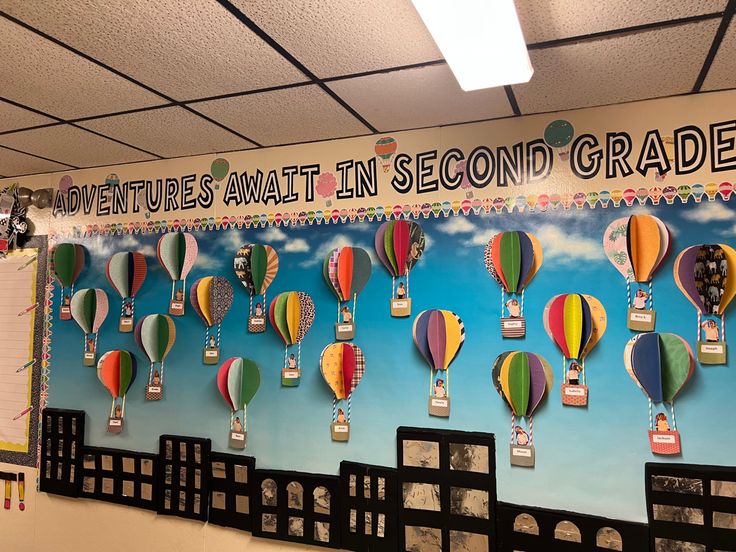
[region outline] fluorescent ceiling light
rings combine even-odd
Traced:
[[[533,71],[513,0],[411,0],[450,67],[462,89],[468,91],[527,82],[531,79]]]

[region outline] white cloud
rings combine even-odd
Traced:
[[[232,251],[234,255],[237,250],[244,244],[241,234],[237,231],[233,229],[224,232],[225,239],[224,248],[228,251]]]
[[[463,233],[469,233],[475,231],[475,227],[465,216],[454,216],[446,218],[442,224],[438,225],[438,230],[441,232],[452,235]]]
[[[209,253],[205,253],[200,249],[198,253],[197,259],[195,265],[197,268],[204,269],[213,269],[219,267],[223,262],[223,258],[221,257],[210,255]]]
[[[479,246],[485,247],[493,236],[499,233],[501,231],[491,228],[486,229],[480,229],[476,230],[470,238],[464,242],[465,245],[470,247]]]
[[[686,220],[703,224],[704,223],[719,221],[733,220],[736,215],[735,211],[730,209],[720,202],[706,202],[697,207],[689,209],[682,214],[682,218]]]
[[[369,255],[373,264],[375,265],[380,262],[375,254],[374,249],[370,245],[352,240],[351,237],[345,234],[335,234],[332,238],[327,241],[321,243],[315,251],[313,256],[299,264],[303,267],[307,267],[314,266],[323,262],[328,253],[334,249],[347,246],[363,248]]]
[[[279,249],[285,253],[304,253],[310,251],[310,247],[306,240],[302,238],[296,238],[286,242],[283,247]]]
[[[603,261],[605,257],[601,240],[593,239],[581,235],[568,232],[552,224],[544,224],[533,231],[534,235],[540,240],[543,249],[544,263],[555,265],[581,265],[581,263]]]
[[[264,231],[259,234],[259,239],[266,243],[279,242],[287,240],[287,234],[277,227],[271,226]]]
[[[734,225],[720,232],[720,235],[727,237],[732,237],[736,236],[736,224],[734,224]]]

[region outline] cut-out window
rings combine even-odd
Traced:
[[[194,485],[195,489],[200,489],[201,487],[201,470],[198,468],[194,470]]]
[[[102,481],[102,493],[107,494],[113,494],[114,486],[114,482],[112,478],[103,478]]]
[[[314,504],[314,512],[320,514],[330,514],[330,506],[331,496],[329,490],[322,486],[320,486],[315,488],[313,492]]]
[[[70,456],[72,460],[76,459],[76,442],[72,441],[71,444],[71,449]]]
[[[357,512],[354,508],[350,510],[349,519],[349,529],[351,533],[356,533],[357,531]]]
[[[218,491],[212,491],[212,508],[217,509],[224,510],[226,507],[226,496],[224,492]]]
[[[199,493],[195,493],[193,499],[193,509],[195,514],[200,514],[201,498]]]
[[[69,481],[72,483],[74,483],[75,479],[75,466],[72,464],[70,467],[70,474]]]
[[[102,455],[101,464],[102,470],[105,471],[112,471],[113,469],[113,459],[111,455]]]
[[[152,476],[153,472],[153,461],[150,459],[142,459],[141,462],[141,474],[143,475]]]
[[[514,532],[517,532],[526,534],[539,535],[539,527],[535,518],[531,514],[523,513],[516,516],[513,527]]]
[[[370,512],[365,512],[364,523],[364,534],[367,535],[372,535],[372,513]]]
[[[288,502],[287,500],[288,508],[292,509],[303,510],[303,493],[304,495],[303,487],[300,483],[293,481],[287,485]]]
[[[275,481],[271,479],[265,479],[262,483],[261,487],[262,491],[262,505],[266,506],[270,506],[277,507],[277,485]],[[265,515],[264,517],[264,525],[265,523]],[[274,522],[274,528],[275,526],[275,520]]]
[[[181,468],[180,466],[179,482],[179,486],[184,487],[186,486],[187,482],[187,468],[183,466]]]
[[[235,465],[234,474],[236,484],[237,483],[247,483],[248,479],[247,466],[243,465]]]
[[[380,538],[383,538],[385,534],[385,514],[381,513],[378,516],[377,521],[376,536]]]
[[[329,542],[330,538],[330,523],[328,522],[318,521],[314,523],[314,540],[320,542]]]
[[[291,536],[300,537],[304,537],[304,518],[300,517],[296,517],[290,516],[288,519],[288,534]]]
[[[604,527],[599,529],[596,535],[596,544],[599,548],[618,551],[623,551],[623,542],[620,533],[615,529],[608,527]]]
[[[187,443],[185,442],[181,442],[179,446],[180,451],[179,456],[180,454],[180,461],[182,462],[186,462],[187,458]]]
[[[152,485],[149,483],[142,483],[141,486],[141,496],[143,500],[147,500],[148,501],[152,500]]]
[[[350,474],[349,479],[349,496],[354,497],[356,496],[357,486],[357,476],[354,474]]]
[[[125,457],[122,460],[122,466],[123,472],[128,473],[135,473],[135,458]]]
[[[277,514],[267,514],[263,513],[262,516],[262,525],[261,527],[263,532],[276,533],[277,531]]]
[[[123,496],[128,497],[135,497],[134,482],[130,480],[123,480],[122,491]]]
[[[366,499],[370,499],[371,497],[371,480],[370,476],[366,475],[363,478],[364,498]]]
[[[212,465],[212,477],[217,478],[226,478],[226,468],[224,462],[212,462],[211,467]]]
[[[235,499],[236,507],[236,512],[240,514],[249,514],[249,497],[246,495],[236,495]]]
[[[377,480],[377,496],[378,500],[385,500],[385,478],[383,477],[378,477]]]
[[[554,534],[555,539],[570,542],[582,543],[582,538],[579,528],[573,523],[569,521],[561,521],[556,525]]]
[[[178,501],[179,507],[179,511],[185,511],[186,509],[186,492],[182,490],[180,491],[179,492],[179,497]]]
[[[94,493],[95,489],[95,478],[93,477],[84,477],[83,480],[83,492],[86,493]]]

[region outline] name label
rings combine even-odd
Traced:
[[[442,407],[447,407],[448,403],[446,399],[432,399],[431,404],[433,405],[431,406]]]
[[[651,322],[652,320],[652,314],[633,312],[630,315],[630,319],[631,321],[640,322]]]
[[[183,303],[181,302],[172,301],[170,304],[171,308],[178,309],[182,309],[183,307]]]
[[[112,419],[110,420],[109,421],[109,426],[113,427],[117,427],[121,426],[122,422],[122,420],[118,419]]]
[[[216,350],[209,349],[205,351],[205,356],[208,357],[217,357],[218,355],[218,351]]]
[[[657,443],[668,444],[675,444],[676,440],[674,435],[659,435],[655,434],[654,436],[653,434],[653,442]]]
[[[335,425],[334,428],[334,432],[337,433],[348,433],[350,428],[346,425]]]
[[[340,324],[342,325],[338,325],[338,331],[341,332],[348,332],[352,331],[353,327],[352,324]]]
[[[161,387],[159,386],[148,386],[148,392],[153,393],[160,393],[161,391]]]
[[[406,300],[394,300],[393,305],[396,308],[406,308],[408,305]]]
[[[70,312],[70,307],[68,306],[61,306],[60,308],[60,312],[65,314],[69,314]]]
[[[245,438],[245,434],[243,433],[235,432],[231,432],[231,439],[239,441],[243,441]]]
[[[574,387],[566,387],[565,390],[565,395],[572,396],[584,396],[585,394],[585,389],[582,387],[572,386]]]
[[[292,379],[299,378],[299,372],[294,370],[286,370],[288,371],[284,371],[283,376],[284,378],[288,379]]]
[[[723,354],[723,345],[706,344],[702,344],[700,348],[702,353],[708,353]]]
[[[512,320],[510,321],[504,321],[503,323],[503,327],[506,328],[510,329],[515,328],[522,328],[524,323],[520,320]]]
[[[87,352],[85,353],[84,354],[84,359],[89,360],[94,359],[95,357],[94,353]]]
[[[530,449],[522,448],[518,448],[514,447],[512,450],[512,454],[513,456],[526,457],[531,457],[531,451]]]
[[[256,318],[254,317],[250,320],[252,324],[261,325],[259,324],[264,324],[264,318]]]

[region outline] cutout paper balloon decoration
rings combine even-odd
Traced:
[[[137,323],[134,333],[135,340],[139,347],[147,356],[150,363],[148,381],[145,396],[146,400],[159,400],[163,399],[164,381],[164,368],[165,360],[174,344],[176,337],[176,329],[173,319],[166,315],[158,314],[153,314],[144,317]]]
[[[375,144],[374,150],[384,173],[390,172],[392,159],[396,153],[398,145],[395,139],[391,137],[382,137]]]
[[[426,242],[423,230],[418,223],[404,220],[382,222],[375,235],[374,244],[377,255],[392,277],[391,315],[395,317],[404,317],[411,315],[411,299],[409,295],[409,273],[423,253]],[[396,283],[397,277],[399,280],[397,289]]]
[[[348,340],[354,338],[357,297],[370,278],[372,267],[370,257],[364,249],[355,247],[346,246],[334,249],[328,254],[323,263],[323,277],[337,298],[337,321],[335,325],[336,340]],[[353,301],[352,310],[348,304],[351,300]]]
[[[651,331],[655,329],[656,313],[653,308],[653,279],[655,274],[663,264],[670,250],[671,242],[671,235],[665,224],[659,218],[649,215],[633,215],[615,220],[606,228],[603,238],[604,251],[609,260],[626,280],[627,298],[628,303],[627,326],[634,331]],[[632,300],[632,283],[634,290]]]
[[[563,371],[562,400],[563,404],[573,406],[587,406],[588,390],[585,363],[585,359],[604,334],[607,324],[607,315],[602,303],[595,297],[583,294],[562,294],[554,297],[546,305],[543,316],[544,327],[550,338],[559,348],[563,356]]]
[[[234,267],[235,273],[239,280],[247,289],[249,296],[249,308],[248,331],[255,333],[264,332],[266,327],[266,291],[276,276],[279,266],[279,259],[276,250],[269,245],[255,244],[249,244],[239,247],[234,259]],[[256,296],[262,296],[261,300],[256,300],[255,311],[253,303]]]
[[[60,320],[67,320],[71,319],[71,311],[70,309],[71,297],[74,293],[74,285],[84,267],[85,261],[85,253],[82,245],[69,243],[62,243],[55,246],[51,253],[51,264],[52,270],[61,287]],[[68,288],[69,291],[64,291]]]
[[[269,316],[273,329],[285,343],[284,358],[284,363],[281,373],[281,386],[291,387],[298,386],[300,381],[300,369],[301,343],[311,327],[315,317],[315,307],[311,298],[307,293],[291,291],[279,294],[272,300],[269,310]],[[297,345],[297,353],[289,353],[289,347]]]
[[[493,278],[501,287],[501,332],[503,337],[510,338],[519,338],[525,336],[524,301],[524,295],[526,288],[539,270],[543,260],[543,253],[541,243],[533,234],[519,231],[507,231],[494,235],[485,248],[484,259],[486,267]]]
[[[147,272],[147,264],[144,254],[137,252],[120,252],[112,255],[106,266],[106,273],[108,280],[122,298],[119,332],[127,333],[133,331],[134,323],[135,297],[145,280]]]
[[[186,287],[186,278],[196,261],[198,254],[198,247],[196,239],[192,234],[179,232],[162,235],[157,245],[157,256],[161,265],[165,269],[172,281],[172,289],[169,310],[169,314],[179,316],[184,315],[184,298]]]
[[[677,429],[674,405],[675,399],[690,380],[695,370],[693,355],[689,345],[681,336],[669,333],[645,333],[631,339],[624,350],[624,363],[630,376],[649,399],[649,434],[650,446],[653,453],[666,455],[679,454],[681,450],[681,440]],[[653,415],[653,407],[657,404],[662,404],[663,411]],[[670,419],[667,415],[665,404],[670,404]]]
[[[80,289],[71,297],[71,316],[84,332],[83,366],[95,366],[99,329],[106,318],[108,313],[108,299],[106,293],[101,289]]]
[[[231,410],[229,446],[236,449],[244,449],[246,445],[247,421],[247,407],[260,387],[260,372],[256,363],[252,360],[239,357],[234,357],[225,361],[218,370],[217,385],[220,392]],[[242,422],[237,414],[242,411]]]
[[[415,318],[413,326],[413,338],[417,349],[430,367],[430,383],[429,414],[434,416],[449,417],[450,411],[450,394],[449,367],[461,349],[465,338],[465,329],[462,321],[455,313],[445,310],[432,309],[423,311]]]
[[[356,345],[352,343],[333,343],[324,348],[320,356],[320,371],[325,381],[333,392],[333,409],[331,427],[332,441],[345,441],[349,440],[351,412],[351,402],[352,394],[364,376],[365,370],[365,360],[362,350]],[[347,415],[342,407],[338,401],[347,401]]]
[[[203,353],[203,364],[216,364],[219,360],[219,353],[221,333],[221,323],[231,307],[233,299],[233,289],[228,279],[220,276],[208,276],[196,280],[190,289],[190,301],[196,312],[205,324],[205,345]],[[216,331],[210,329],[216,326]]]
[[[572,124],[565,120],[555,120],[546,127],[544,133],[544,140],[546,144],[558,151],[559,157],[563,160],[569,159],[569,145],[574,135],[574,128]]]
[[[107,432],[116,434],[122,431],[124,422],[125,400],[128,390],[136,378],[137,368],[135,356],[125,350],[116,349],[105,353],[99,360],[97,366],[97,377],[109,392],[112,398],[112,402],[108,424]]]
[[[725,338],[725,312],[736,295],[736,250],[727,244],[702,244],[686,248],[675,259],[673,270],[675,282],[682,293],[697,309],[697,359],[704,364],[726,364],[727,350]]]

